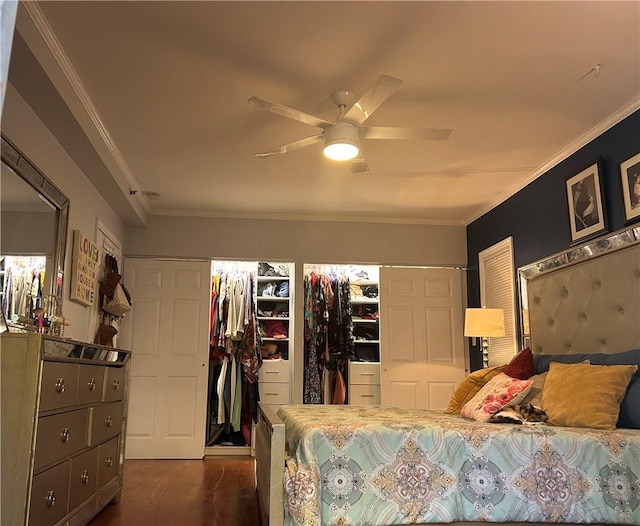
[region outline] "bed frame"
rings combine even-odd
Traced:
[[[285,425],[269,405],[259,402],[258,413],[258,421],[255,432],[256,483],[262,522],[262,526],[282,526],[284,521],[283,490],[285,447]]]
[[[613,353],[640,347],[640,327],[636,320],[640,317],[640,226],[621,231],[528,265],[519,269],[521,312],[521,324],[524,342],[537,354],[570,354],[576,352],[594,352]],[[267,404],[259,403],[258,423],[256,429],[256,481],[263,526],[282,526],[284,521],[283,486],[285,447],[285,427],[283,422]],[[505,526],[549,526],[539,523],[500,523]],[[478,526],[477,522],[456,522],[452,526]],[[559,318],[564,323],[556,323]]]

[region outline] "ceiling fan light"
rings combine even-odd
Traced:
[[[324,149],[324,155],[331,160],[340,161],[346,161],[354,158],[359,154],[359,149],[355,141],[353,141],[346,139],[336,139],[326,143]]]
[[[345,122],[338,122],[328,127],[324,131],[324,139],[325,141],[324,154],[327,158],[337,161],[346,161],[355,158],[359,153],[359,143],[358,145],[359,132],[357,127],[351,123]]]

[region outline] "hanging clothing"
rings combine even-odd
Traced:
[[[249,387],[258,381],[258,371],[261,364],[260,341],[256,326],[255,305],[256,282],[254,273],[232,268],[228,270],[213,271],[211,286],[210,349],[210,370],[215,372],[210,375],[207,438],[207,445],[226,444],[241,445],[250,444],[250,433],[246,435],[243,428],[246,422],[257,421],[257,403],[258,391]]]
[[[5,256],[4,280],[2,284],[2,310],[6,319],[10,322],[14,317],[33,318],[33,310],[42,306],[42,300],[46,261],[46,257],[35,257]]]
[[[344,380],[344,372],[340,372],[341,378],[336,379],[339,363],[344,364],[354,357],[353,330],[349,280],[347,276],[312,272],[304,278],[305,305],[304,358],[304,380],[303,403],[307,404],[336,403],[345,403],[346,391]],[[336,386],[340,389],[342,394],[335,395]]]

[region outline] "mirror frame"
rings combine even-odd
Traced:
[[[637,224],[568,249],[532,263],[517,268],[520,333],[522,349],[528,347],[530,343],[528,308],[528,279],[565,267],[571,266],[575,264],[626,248],[632,245],[640,243],[640,224]]]
[[[57,210],[57,226],[53,257],[53,269],[54,275],[50,282],[48,293],[59,298],[62,303],[64,280],[64,269],[66,250],[69,207],[69,199],[14,145],[2,133],[1,138],[1,160],[36,191],[43,199]]]

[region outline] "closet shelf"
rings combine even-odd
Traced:
[[[355,339],[354,342],[356,344],[370,344],[375,343],[379,344],[380,342],[380,340],[375,339],[377,340],[370,339],[372,340],[366,339]]]
[[[358,280],[350,280],[350,284],[361,286],[368,286],[372,285],[377,286],[379,281],[375,280],[370,280],[360,279]]]
[[[379,303],[379,299],[378,298],[358,297],[351,297],[351,303],[354,304],[375,304]]]
[[[373,324],[378,323],[378,320],[376,319],[365,319],[353,317],[352,319],[353,323],[368,323]]]
[[[282,342],[288,342],[289,340],[289,338],[283,338],[267,337],[263,337],[261,339],[264,343],[265,341]]]
[[[288,317],[266,316],[262,316],[258,315],[257,318],[259,320],[263,320],[267,321],[270,320],[274,320],[289,321],[290,318]]]
[[[290,298],[289,297],[271,296],[257,296],[257,300],[259,301],[263,300],[264,301],[275,301],[288,302]]]
[[[290,277],[288,276],[257,276],[258,283],[259,282],[280,281],[285,281],[290,279]]]

